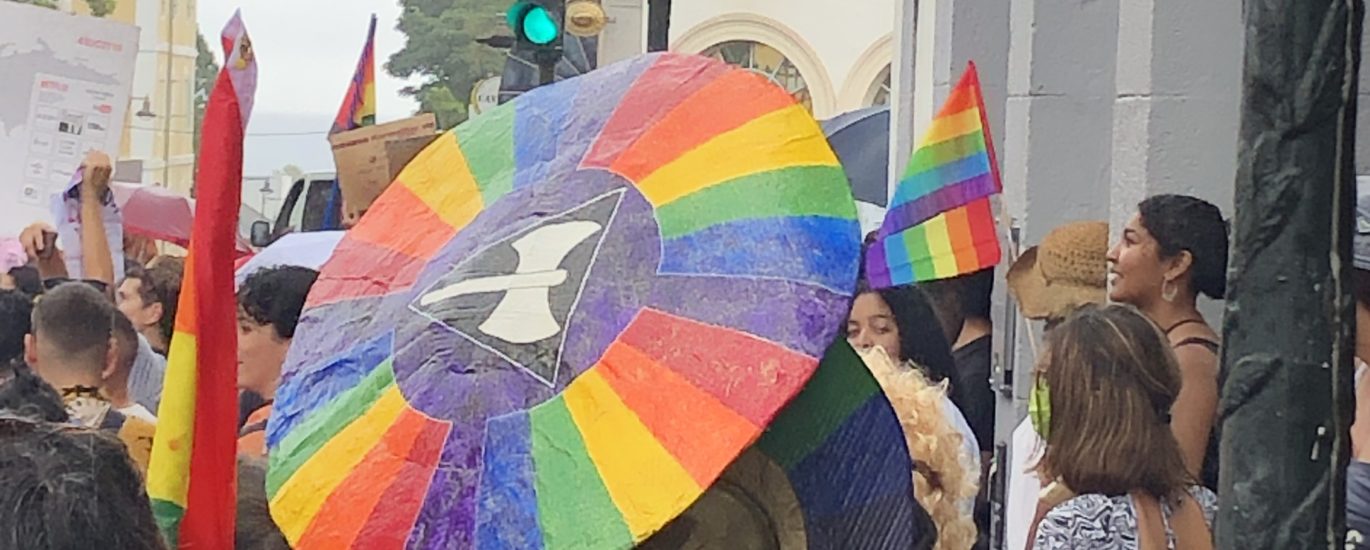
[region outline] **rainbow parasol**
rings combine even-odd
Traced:
[[[788,94],[759,76],[699,57],[664,54],[642,57],[528,93],[440,137],[410,164],[337,248],[315,285],[290,352],[268,431],[270,466],[267,489],[274,519],[295,548],[625,548],[642,541],[692,504],[762,432],[806,383],[845,317],[857,271],[859,247],[855,208],[843,173],[816,122]]]
[[[645,550],[692,548],[778,548],[782,550],[819,549],[910,548],[933,533],[920,532],[912,478],[913,465],[900,421],[877,382],[855,351],[843,340],[830,347],[809,383],[779,414],[759,441],[732,464],[691,508],[638,548]]]

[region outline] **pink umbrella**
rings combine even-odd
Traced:
[[[189,243],[194,212],[194,199],[163,187],[113,182],[111,186],[115,201],[122,211],[124,230],[129,233],[166,241],[185,247]],[[251,248],[248,240],[238,231],[237,245],[239,252],[250,252]]]

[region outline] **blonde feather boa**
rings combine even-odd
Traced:
[[[915,496],[932,518],[938,529],[938,540],[935,548],[939,550],[962,550],[971,548],[978,535],[972,516],[963,509],[962,503],[974,498],[978,491],[979,472],[972,472],[967,465],[975,462],[966,453],[962,436],[945,415],[942,408],[947,389],[946,383],[931,384],[916,365],[897,366],[880,347],[859,354],[890,401],[903,427],[910,454],[916,463],[921,462],[930,472],[914,470]]]

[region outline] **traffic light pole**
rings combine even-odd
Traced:
[[[1345,474],[1350,444],[1348,429],[1353,413],[1352,333],[1355,319],[1350,290],[1351,250],[1355,196],[1354,167],[1357,80],[1361,40],[1362,0],[1265,0],[1244,2],[1245,40],[1242,109],[1227,310],[1224,322],[1223,381],[1221,405],[1220,513],[1215,525],[1218,549],[1343,548],[1345,527]]]
[[[538,66],[539,72],[539,87],[553,83],[555,79],[555,71],[556,61],[550,62],[550,63],[544,60],[539,60]]]

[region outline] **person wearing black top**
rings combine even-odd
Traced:
[[[991,298],[994,281],[994,269],[986,269],[971,274],[920,284],[931,299],[948,341],[952,343],[952,351],[955,368],[954,382],[960,389],[958,405],[975,435],[981,454],[981,491],[976,502],[975,519],[981,536],[975,547],[987,547],[989,528],[988,484],[988,468],[993,456],[996,398],[990,384],[992,352],[992,325],[990,319]]]

